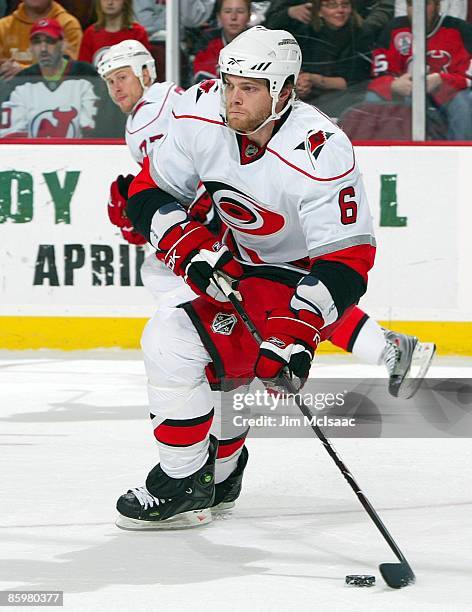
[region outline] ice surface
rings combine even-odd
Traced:
[[[377,569],[378,563],[396,560],[319,442],[313,439],[249,439],[250,457],[243,493],[232,516],[195,530],[165,533],[123,532],[114,527],[116,498],[129,487],[142,484],[145,474],[157,460],[148,422],[144,371],[138,353],[30,353],[1,353],[0,358],[0,589],[64,590],[64,610],[91,611],[280,611],[383,611],[472,611],[472,491],[471,484],[472,446],[469,439],[337,439],[335,445],[413,566],[418,584],[396,592],[385,586]],[[349,377],[383,375],[380,369],[359,365],[349,358],[328,356],[319,359],[313,375]],[[472,377],[472,359],[437,359],[430,375],[445,377]],[[374,573],[378,584],[367,590],[344,585],[345,574]]]

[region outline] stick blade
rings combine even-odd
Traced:
[[[416,579],[413,571],[406,561],[399,563],[382,563],[379,567],[380,572],[387,585],[392,588],[399,589],[414,583]]]

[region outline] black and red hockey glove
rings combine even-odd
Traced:
[[[108,215],[112,224],[120,228],[123,238],[129,243],[137,245],[144,245],[147,241],[140,233],[135,230],[132,224],[126,215],[125,209],[127,202],[129,186],[134,178],[134,176],[130,174],[126,176],[119,175],[116,180],[111,183],[110,190],[110,194],[108,204]]]
[[[265,385],[272,389],[280,389],[284,386],[277,383],[285,367],[297,386],[301,388],[307,379],[315,352],[320,341],[320,330],[323,325],[323,319],[305,310],[301,311],[297,315],[287,308],[272,311],[266,323],[264,340],[261,344],[255,366],[255,375],[263,381]]]
[[[163,218],[166,225],[172,216],[175,222],[159,238],[151,228],[151,242],[157,249],[158,258],[162,260],[168,267],[183,278],[195,292],[218,304],[229,301],[213,281],[215,272],[222,272],[235,281],[241,277],[243,273],[242,267],[233,257],[229,249],[220,242],[218,238],[205,227],[199,223],[190,219],[180,206],[170,204],[159,211]]]

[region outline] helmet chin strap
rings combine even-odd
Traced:
[[[295,98],[295,92],[293,91],[290,98],[287,103],[285,107],[278,113],[275,112],[275,108],[278,100],[272,99],[272,111],[270,115],[255,129],[249,132],[245,132],[237,130],[228,125],[228,120],[226,114],[226,109],[224,116],[224,123],[233,131],[239,135],[245,136],[249,136],[257,132],[268,124],[269,122],[278,120],[285,114],[292,105]]]

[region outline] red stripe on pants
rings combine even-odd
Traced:
[[[227,443],[224,441],[219,441],[219,445],[217,453],[217,459],[222,459],[228,457],[232,455],[243,446],[245,442],[245,438],[243,438]]]
[[[154,430],[154,434],[157,441],[172,446],[186,446],[195,444],[204,440],[208,435],[213,419],[213,411],[210,417],[206,421],[193,425],[170,425],[166,420]]]

